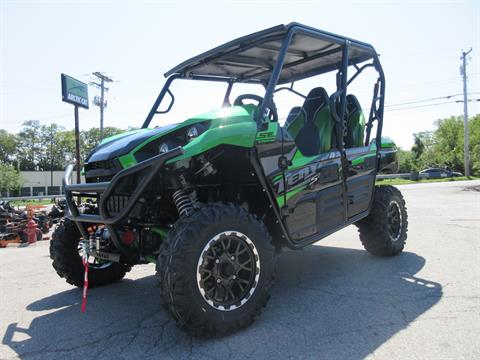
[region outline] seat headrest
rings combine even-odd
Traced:
[[[360,111],[361,113],[362,109],[361,106],[357,98],[352,94],[350,94],[346,96],[347,108],[347,113],[350,114],[354,113],[356,111]]]
[[[285,126],[287,127],[296,119],[298,115],[302,110],[302,108],[298,106],[297,107],[293,107],[290,111],[285,122]]]
[[[319,107],[323,105],[328,105],[329,101],[328,95],[326,91],[323,87],[316,87],[311,90],[308,94],[306,98],[302,107],[307,114],[313,114]]]

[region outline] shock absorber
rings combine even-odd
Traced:
[[[177,190],[173,193],[172,197],[178,212],[180,216],[189,216],[193,211],[193,203],[190,197],[191,190],[189,185],[184,176],[181,172],[177,177],[172,178],[172,184]]]
[[[183,189],[179,189],[174,192],[172,197],[178,212],[180,216],[189,216],[193,210],[193,205],[187,191]]]

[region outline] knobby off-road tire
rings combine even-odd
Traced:
[[[251,324],[269,299],[269,292],[274,282],[275,270],[275,252],[270,235],[263,223],[240,207],[229,204],[211,204],[200,209],[190,216],[180,218],[169,233],[157,262],[157,273],[160,283],[161,295],[164,306],[177,322],[180,327],[195,336],[215,336],[233,332]]]
[[[53,261],[52,264],[58,275],[66,280],[70,284],[78,287],[82,287],[84,282],[84,269],[78,247],[81,235],[76,225],[70,219],[62,219],[54,231],[50,245],[50,256]],[[93,265],[89,266],[88,279],[89,283],[89,287],[94,287],[109,284],[121,280],[130,269],[128,266],[117,263],[107,263],[102,266],[98,265]]]
[[[398,255],[404,248],[407,237],[408,223],[408,218],[404,199],[400,191],[396,188],[392,186],[376,186],[375,191],[374,198],[370,214],[356,224],[358,228],[360,239],[365,249],[372,254],[378,256],[387,256]]]

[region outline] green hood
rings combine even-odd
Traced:
[[[217,128],[223,130],[213,138],[207,134],[202,134],[199,138],[203,139],[203,146],[212,147],[214,142],[218,142],[219,136],[228,143],[243,143],[245,140],[235,125],[236,124],[248,122],[251,128],[254,124],[251,120],[251,113],[244,108],[239,106],[224,108],[199,115],[193,117],[181,123],[167,125],[151,129],[145,128],[129,131],[106,138],[87,156],[86,162],[92,162],[110,160],[118,157],[122,157],[124,161],[120,159],[123,165],[129,166],[135,163],[133,155],[134,153],[150,142],[182,128],[190,126],[197,123],[209,120],[212,122],[210,128]],[[196,139],[190,143],[186,144],[187,149],[198,143],[200,139]],[[232,139],[233,135],[237,135],[238,139]],[[253,133],[250,129],[247,133]],[[249,135],[248,143],[251,143]]]

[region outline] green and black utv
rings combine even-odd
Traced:
[[[118,281],[136,264],[155,263],[160,290],[160,300],[182,328],[195,335],[224,334],[249,325],[267,302],[275,275],[275,254],[283,248],[301,249],[351,224],[358,226],[361,241],[366,250],[375,255],[386,256],[399,254],[403,250],[407,235],[407,215],[402,194],[392,186],[375,186],[376,173],[396,167],[396,148],[392,141],[381,137],[385,96],[385,77],[375,49],[369,44],[296,23],[277,26],[233,40],[184,62],[166,73],[166,82],[141,128],[106,139],[87,156],[84,167],[86,183],[70,184],[73,165],[67,167],[64,179],[68,214],[55,230],[50,248],[54,269],[70,284],[81,287],[85,281],[82,257],[89,262],[88,283],[93,287]],[[173,125],[151,127],[154,116],[170,111],[176,101],[170,85],[177,80],[225,83],[225,92],[218,109]],[[356,96],[349,92],[351,85],[367,69],[374,74],[367,120]],[[280,125],[275,100],[281,92],[295,98],[296,103]],[[263,88],[262,96],[246,93],[231,99],[232,90],[237,86]],[[323,74],[332,74],[334,88],[329,95],[320,82]],[[305,79],[316,85],[309,91],[296,90],[293,84]],[[82,203],[97,199],[87,207]]]

